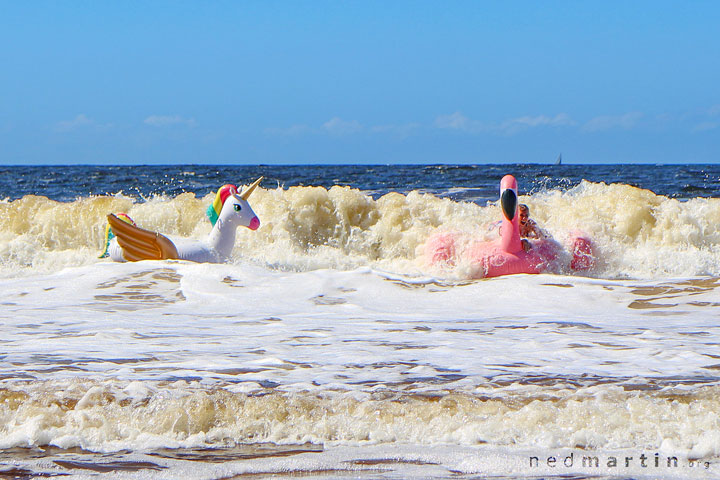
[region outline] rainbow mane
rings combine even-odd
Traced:
[[[212,225],[214,226],[218,219],[225,201],[228,197],[237,193],[237,187],[231,184],[226,184],[219,188],[212,204],[207,209],[206,213]]]

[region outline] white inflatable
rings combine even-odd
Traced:
[[[219,263],[226,262],[230,257],[234,246],[237,227],[244,226],[252,230],[259,228],[260,222],[247,200],[264,177],[260,177],[240,195],[234,185],[225,185],[218,190],[214,202],[208,209],[208,216],[213,225],[212,231],[204,241],[198,242],[185,239],[171,239],[161,234],[140,228],[125,214],[109,214],[106,232],[106,248],[101,257],[108,257],[117,262],[147,260],[178,259],[199,262]]]

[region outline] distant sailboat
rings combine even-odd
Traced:
[[[555,165],[561,165],[562,163],[562,154],[559,154],[559,155],[555,163]]]

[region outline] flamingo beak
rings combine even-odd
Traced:
[[[502,209],[504,215],[507,220],[512,221],[516,215],[518,204],[518,197],[515,189],[508,188],[502,191],[500,200]]]

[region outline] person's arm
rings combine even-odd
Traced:
[[[539,227],[533,220],[529,220],[528,223],[529,228],[526,236],[529,238],[540,239],[547,238],[550,236],[546,232]]]

